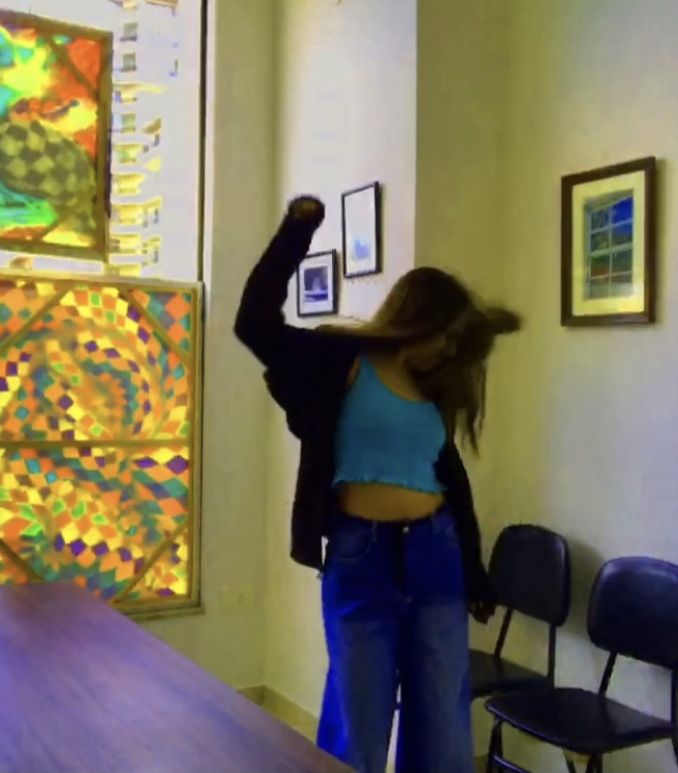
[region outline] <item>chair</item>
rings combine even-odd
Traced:
[[[564,688],[492,697],[485,703],[494,720],[488,759],[487,773],[504,770],[520,773],[531,773],[504,758],[501,749],[502,727],[505,723],[535,738],[569,752],[588,757],[586,773],[603,773],[603,759],[605,754],[662,740],[671,740],[678,760],[678,566],[654,559],[629,557],[607,562],[600,571],[591,592],[588,615],[588,633],[593,644],[610,654],[598,692]],[[608,698],[607,692],[618,655],[671,670],[671,720],[667,721],[641,712]],[[568,758],[567,762],[570,773],[577,773],[574,763]]]
[[[532,525],[512,525],[502,531],[493,549],[489,569],[490,580],[500,603],[506,610],[493,654],[471,649],[470,658],[471,690],[473,699],[501,693],[534,688],[545,688],[553,685],[556,661],[556,631],[565,621],[569,613],[571,584],[569,551],[567,543],[563,537],[545,528]],[[546,674],[524,668],[501,658],[514,612],[518,612],[549,624],[548,660]]]

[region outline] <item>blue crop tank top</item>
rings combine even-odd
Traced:
[[[442,493],[444,488],[436,476],[435,465],[446,440],[446,429],[437,408],[432,402],[415,401],[399,396],[384,384],[372,364],[362,356],[358,376],[345,398],[337,429],[334,486],[343,483],[385,483],[430,493]]]

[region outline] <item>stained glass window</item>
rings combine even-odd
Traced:
[[[0,11],[0,198],[0,249],[102,260],[106,258],[108,150],[110,123],[112,34],[9,11]]]
[[[108,283],[4,276],[0,278],[0,583],[67,580],[75,582],[128,612],[194,606],[198,599],[196,560],[198,437],[197,363],[200,293],[195,285]]]

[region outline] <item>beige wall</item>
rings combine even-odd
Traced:
[[[647,553],[675,560],[678,537],[670,518],[678,487],[672,464],[677,455],[674,347],[676,322],[670,301],[678,292],[669,257],[678,249],[676,230],[669,216],[675,196],[671,163],[678,160],[678,114],[673,75],[678,65],[678,9],[671,0],[455,0],[422,0],[416,10],[414,0],[345,0],[338,5],[307,0],[218,0],[214,170],[216,202],[207,339],[204,583],[208,611],[206,616],[147,624],[150,629],[227,681],[238,686],[264,683],[316,713],[325,666],[317,580],[288,559],[288,524],[298,450],[261,386],[260,369],[231,337],[230,326],[247,271],[265,243],[288,198],[303,190],[321,195],[328,205],[327,217],[312,248],[340,247],[340,191],[377,178],[384,183],[386,276],[345,289],[342,314],[368,316],[394,278],[415,262],[449,267],[484,294],[502,298],[527,316],[527,330],[502,344],[493,364],[487,430],[480,462],[469,462],[488,544],[505,522],[540,522],[564,532],[573,546],[576,593],[572,618],[561,639],[559,681],[591,686],[599,677],[603,659],[585,641],[584,604],[593,574],[603,559],[623,553]],[[649,154],[663,158],[660,186],[660,325],[638,330],[569,331],[559,327],[559,179],[562,174]],[[614,694],[665,715],[667,680],[651,671],[623,666]],[[619,756],[609,769],[626,773],[671,769],[670,751],[660,745],[654,752]],[[528,663],[544,656],[537,629],[520,622],[509,645],[509,654]],[[221,612],[215,595],[224,583],[256,588],[255,605],[235,613]],[[540,746],[521,743],[516,753],[521,761],[557,771],[560,757]],[[473,642],[486,645],[497,630],[473,628]],[[486,721],[478,711],[478,744],[485,745]]]
[[[278,162],[277,207],[280,214],[287,200],[299,192],[313,192],[326,202],[327,216],[313,243],[312,250],[341,248],[340,192],[377,179],[384,184],[384,245],[387,272],[381,277],[344,284],[341,315],[369,316],[394,279],[414,264],[414,212],[416,92],[416,5],[414,0],[344,0],[340,5],[312,0],[277,0],[277,156]],[[265,684],[317,715],[326,665],[318,585],[314,572],[294,565],[289,558],[289,516],[299,450],[286,431],[280,412],[275,410],[270,438],[270,475],[268,521]],[[294,322],[295,299],[292,291],[288,317]]]
[[[263,657],[263,597],[266,467],[262,462],[266,445],[269,409],[257,364],[232,335],[232,326],[245,279],[271,232],[273,206],[273,0],[219,0],[212,30],[214,79],[211,99],[208,171],[208,213],[214,224],[208,235],[206,275],[208,298],[206,338],[203,515],[203,593],[206,615],[146,623],[146,627],[220,678],[237,687],[261,684]],[[254,589],[254,603],[239,609],[223,609],[219,597],[221,587]]]
[[[424,213],[431,198],[439,196],[464,207],[460,234],[484,233],[488,210],[498,206],[502,220],[491,244],[481,238],[478,248],[443,229],[433,230],[434,251],[453,243],[448,265],[462,270],[486,291],[502,290],[506,301],[527,315],[526,331],[505,346],[495,364],[484,459],[475,472],[489,542],[505,522],[539,522],[562,532],[573,546],[575,604],[561,641],[558,681],[590,687],[600,678],[604,658],[585,641],[585,603],[593,576],[602,561],[621,554],[648,554],[676,561],[678,542],[674,511],[678,495],[676,422],[677,416],[675,346],[678,324],[673,310],[678,288],[670,257],[678,250],[678,236],[671,214],[676,196],[673,168],[678,162],[678,103],[675,98],[675,73],[678,68],[678,7],[669,0],[512,0],[506,18],[496,20],[505,43],[498,63],[495,25],[489,24],[485,43],[472,4],[489,10],[510,4],[498,3],[466,3],[463,22],[473,43],[468,45],[471,66],[454,68],[458,57],[441,49],[438,64],[463,94],[457,102],[423,102],[426,93],[436,91],[420,71],[420,127],[431,120],[448,130],[450,153],[498,184],[499,198],[491,185],[484,185],[487,198],[472,189],[469,204],[467,178],[450,166],[441,182],[425,159],[435,150],[419,144],[418,159],[417,251],[424,242]],[[569,330],[559,327],[559,281],[560,177],[565,174],[643,156],[656,155],[662,160],[659,198],[660,324],[643,329]],[[615,696],[667,717],[668,678],[636,664],[623,664],[613,691]],[[499,181],[487,172],[488,128],[460,133],[458,106],[470,101],[465,85],[486,84],[485,103],[471,106],[470,114],[489,121],[494,116],[497,74],[502,94]],[[455,21],[446,5],[422,2],[420,6],[420,69],[432,54],[426,45],[444,38],[443,27],[456,42]],[[674,769],[668,745],[654,749],[611,757],[608,770],[629,773]],[[523,764],[545,770],[563,770],[560,754],[509,736],[509,748]],[[508,651],[523,663],[543,659],[537,628],[520,623]],[[455,250],[468,247],[486,266],[473,272]],[[489,636],[475,629],[474,642],[486,642]],[[436,145],[443,151],[445,130],[441,127]],[[479,741],[486,738],[482,721]]]
[[[503,127],[506,110],[505,81],[507,4],[496,0],[456,0],[453,4],[443,0],[418,3],[417,107],[418,111],[416,229],[416,265],[435,265],[452,272],[483,296],[494,300],[502,298],[504,286],[503,270],[505,250],[503,235],[506,211],[503,187],[506,163],[503,153]],[[498,438],[493,413],[493,398],[498,380],[491,375],[489,381],[488,418],[479,460],[463,448],[480,514],[492,511],[490,481]],[[506,357],[506,345],[499,349],[498,357]]]

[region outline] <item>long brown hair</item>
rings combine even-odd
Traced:
[[[442,358],[438,367],[428,371],[412,371],[412,376],[423,395],[435,403],[441,411],[451,442],[459,428],[464,440],[469,440],[476,453],[485,413],[487,359],[492,350],[496,336],[518,331],[522,324],[518,315],[504,308],[486,306],[452,275],[435,268],[417,268],[405,274],[398,280],[373,318],[367,322],[351,325],[327,325],[322,328],[325,332],[361,337],[367,349],[397,351],[443,334],[450,338],[450,354]]]

